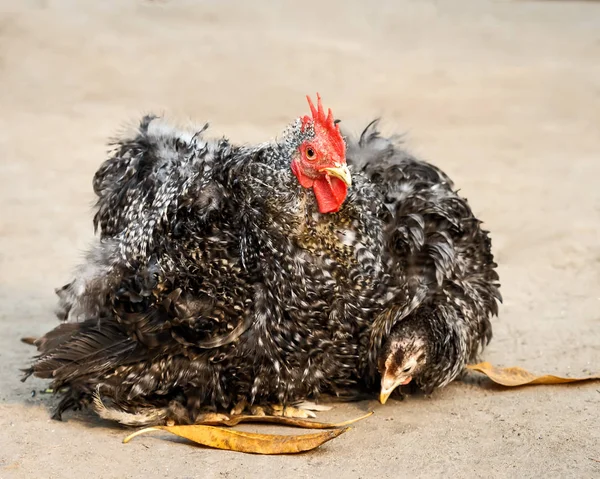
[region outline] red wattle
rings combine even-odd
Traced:
[[[335,177],[331,177],[327,175],[314,180],[313,190],[315,194],[320,213],[330,213],[339,211],[339,210],[345,199],[347,194],[347,185],[341,180]]]

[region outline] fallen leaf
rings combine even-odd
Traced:
[[[209,425],[216,426],[220,425],[232,427],[242,423],[266,423],[277,424],[308,429],[329,429],[345,427],[373,415],[372,411],[360,417],[339,423],[325,423],[297,418],[293,418],[282,416],[265,416],[243,415],[236,415],[228,416],[220,414],[209,413],[200,418],[195,425]]]
[[[484,374],[495,383],[505,386],[512,387],[528,385],[541,385],[560,384],[578,382],[592,380],[600,380],[600,374],[592,375],[585,377],[576,378],[547,375],[537,376],[519,367],[512,367],[502,368],[491,365],[488,361],[473,365],[468,365],[467,368]]]
[[[159,426],[144,428],[126,437],[122,442],[126,443],[137,436],[152,431],[165,431],[187,439],[202,445],[220,449],[259,454],[292,454],[312,450],[346,432],[349,428],[334,429],[329,431],[303,435],[276,435],[252,433],[204,425],[190,425],[188,426]]]

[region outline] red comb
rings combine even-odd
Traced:
[[[343,152],[345,151],[345,145],[339,129],[339,125],[335,123],[331,109],[328,109],[328,113],[326,117],[319,93],[317,93],[317,107],[316,109],[309,95],[306,96],[309,104],[312,116],[312,121],[317,130],[320,128],[324,129],[329,135],[331,139],[335,142],[337,147]],[[304,115],[303,122],[303,128],[311,121],[310,117]]]

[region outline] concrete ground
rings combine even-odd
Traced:
[[[569,1],[313,1],[166,1],[0,0],[0,463],[0,478],[117,477],[364,477],[600,477],[600,383],[504,390],[475,382],[456,382],[428,399],[414,398],[381,406],[375,401],[338,406],[322,419],[346,419],[373,408],[376,414],[320,449],[304,455],[267,457],[204,449],[149,436],[121,445],[125,432],[86,414],[70,415],[64,423],[48,420],[53,398],[31,392],[45,387],[39,379],[21,384],[19,370],[27,365],[33,349],[19,342],[20,336],[41,334],[55,325],[53,288],[66,282],[92,237],[92,175],[105,156],[106,139],[149,110],[180,120],[211,121],[214,135],[225,134],[238,142],[267,140],[277,135],[290,120],[306,112],[305,94],[319,91],[338,117],[357,130],[374,116],[383,116],[387,132],[405,131],[409,149],[449,172],[492,233],[505,300],[486,359],[498,365],[519,365],[538,372],[580,374],[600,367],[600,3]]]

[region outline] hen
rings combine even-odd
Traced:
[[[343,396],[381,382],[381,399],[384,403],[392,390],[412,379],[427,392],[451,382],[491,338],[490,316],[497,312],[498,282],[488,236],[444,172],[405,153],[394,138],[381,138],[373,121],[357,141],[343,138],[330,110],[326,115],[319,98],[316,108],[308,98],[311,114],[295,120],[277,141],[250,147],[204,138],[205,127],[195,132],[180,131],[153,117],[144,118],[134,135],[117,140],[113,155],[99,169],[93,181],[98,200],[94,222],[101,236],[72,282],[58,291],[62,324],[35,342],[40,354],[26,374],[51,379],[53,388],[64,392],[55,414],[58,419],[64,411],[89,405],[95,396],[99,413],[129,424],[160,423],[169,420],[191,424],[205,408],[283,407],[326,393]]]

